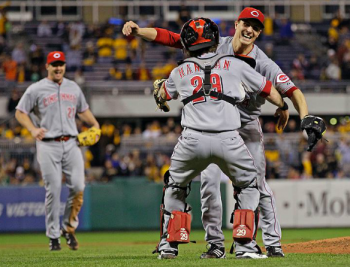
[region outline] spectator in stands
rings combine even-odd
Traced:
[[[320,153],[316,155],[316,163],[313,167],[313,172],[314,178],[327,178],[329,170],[328,165],[325,159],[325,155],[321,153]]]
[[[82,68],[82,54],[78,46],[72,46],[65,52],[66,56],[66,68],[68,72],[74,72],[79,69]]]
[[[151,76],[150,72],[146,66],[145,62],[141,62],[139,66],[139,67],[136,72],[136,76],[137,80],[143,81],[150,80],[151,78]]]
[[[85,83],[85,78],[83,72],[81,68],[79,68],[75,71],[74,76],[74,80],[79,86],[79,87],[83,88]]]
[[[156,65],[153,67],[152,72],[152,78],[153,80],[162,79],[166,77],[164,73],[163,66],[162,67],[162,62],[160,61],[158,61]]]
[[[109,80],[122,80],[123,78],[123,73],[119,68],[118,64],[114,64],[109,70],[109,72],[108,76],[104,79]]]
[[[52,31],[51,27],[46,20],[44,20],[38,25],[37,32],[37,36],[40,37],[48,37],[52,36]]]
[[[146,158],[145,172],[144,170],[144,172],[148,179],[151,181],[159,183],[163,182],[163,179],[160,174],[160,171],[156,163],[155,159],[153,155],[149,153]]]
[[[108,33],[106,33],[102,36],[104,37],[99,38],[97,42],[98,52],[98,56],[101,58],[110,57],[112,56],[113,40]]]
[[[0,35],[0,55],[2,55],[5,51],[7,47],[6,44],[6,42],[3,36]]]
[[[62,37],[62,38],[68,35],[68,31],[67,26],[63,21],[58,21],[55,26],[54,29],[55,35],[58,37]]]
[[[169,77],[170,74],[172,70],[176,67],[177,67],[177,65],[173,58],[172,60],[171,58],[169,59],[168,59],[166,64],[163,67],[163,72],[165,76],[165,77]]]
[[[294,78],[292,79],[301,80],[305,80],[305,74],[308,67],[308,62],[303,54],[298,54],[297,58],[293,60],[292,67],[291,76]]]
[[[13,60],[17,62],[17,64],[20,64],[25,65],[27,60],[27,55],[25,49],[24,51],[24,46],[22,42],[21,42],[19,43],[18,43],[12,52],[12,56]]]
[[[0,10],[0,34],[5,40],[7,39],[8,25],[7,25],[9,22],[7,17],[7,13],[6,9],[2,8]]]
[[[337,58],[333,57],[331,60],[330,64],[326,67],[325,72],[326,78],[329,80],[335,80],[337,81],[341,79],[341,70],[339,66],[339,62],[338,62]]]
[[[45,57],[42,49],[41,46],[34,44],[33,44],[30,49],[29,56],[29,61],[32,66],[34,65],[38,66],[39,69],[41,69],[44,67],[45,63]]]
[[[328,30],[328,39],[334,48],[332,48],[336,50],[339,39],[339,30],[338,28],[339,24],[339,20],[337,19],[332,19],[330,26]]]
[[[176,22],[178,25],[178,29],[181,29],[184,23],[186,23],[190,18],[191,20],[191,13],[189,7],[186,6],[186,1],[181,1],[181,3],[180,7],[178,11],[178,17]]]
[[[78,22],[74,22],[69,25],[69,42],[70,46],[79,47],[80,47],[85,31],[85,26],[83,22],[81,21],[76,21]]]
[[[264,35],[264,39],[268,40],[272,40],[274,32],[274,25],[273,18],[271,16],[267,15],[265,16],[264,25],[264,29],[263,31]],[[229,35],[232,36],[234,35]]]
[[[128,159],[129,157],[128,168],[130,176],[140,176],[144,175],[143,164],[140,158],[140,151],[136,149],[137,150],[134,150],[130,153],[129,154]]]
[[[86,43],[86,48],[84,52],[83,53],[83,70],[86,71],[92,71],[93,69],[93,65],[96,63],[97,59],[98,56],[94,46],[93,42],[90,41]]]
[[[278,42],[276,42],[280,45],[289,45],[294,36],[294,34],[291,27],[291,22],[286,18],[282,18],[278,26],[279,26],[279,32],[280,38]]]
[[[39,65],[32,65],[30,72],[30,77],[28,79],[26,78],[27,81],[36,82],[40,80],[41,78],[42,80],[42,75],[40,70],[38,66]]]
[[[320,77],[321,70],[320,65],[320,63],[318,58],[314,53],[310,58],[308,65],[306,68],[305,78],[308,79],[318,80]]]
[[[129,58],[126,63],[123,75],[123,80],[133,80],[137,79],[136,74],[133,69],[132,66],[131,61]]]
[[[20,98],[18,91],[16,88],[13,88],[11,92],[11,95],[8,101],[7,109],[8,113],[12,113],[15,109],[16,106],[18,105]]]
[[[346,177],[350,177],[350,141],[348,137],[342,137],[338,144],[337,153],[339,155],[340,159],[340,166]]]
[[[17,68],[17,62],[13,60],[11,56],[7,55],[5,55],[4,60],[2,67],[5,74],[5,79],[7,82],[7,86],[13,87],[16,83],[18,66]]]
[[[312,164],[310,158],[310,154],[309,152],[305,152],[303,151],[301,155],[302,160],[302,164],[303,170],[301,176],[301,178],[305,179],[309,179],[312,178],[313,173],[312,170]]]
[[[104,182],[108,182],[112,181],[113,177],[118,175],[118,170],[115,168],[114,168],[112,163],[111,160],[106,160],[103,172],[101,177],[101,181]]]
[[[118,33],[116,38],[113,43],[114,51],[115,49],[114,58],[115,62],[125,62],[128,56],[128,43],[124,35],[120,33]]]

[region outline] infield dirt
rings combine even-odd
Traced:
[[[284,253],[303,253],[308,254],[317,253],[340,254],[350,254],[350,237],[342,237],[338,238],[335,238],[320,240],[304,242],[288,244],[283,245],[283,249]]]

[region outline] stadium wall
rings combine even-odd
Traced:
[[[110,184],[102,184],[88,185],[85,191],[83,208],[79,216],[80,223],[78,229],[83,231],[100,230],[159,230],[159,208],[162,196],[162,185],[147,181],[145,177],[139,178],[118,179]],[[291,228],[320,227],[350,227],[350,180],[336,180],[314,179],[297,181],[293,180],[274,180],[268,182],[276,198],[276,205],[281,226]],[[43,187],[29,186],[27,187],[0,187],[0,232],[14,232],[45,231],[45,206],[44,202],[45,192]],[[200,191],[200,182],[192,182],[191,192],[186,201],[192,206],[192,228],[201,230]],[[231,213],[234,205],[232,187],[228,182],[221,185],[224,213],[223,226],[232,229],[230,222]],[[63,187],[61,199],[66,199],[68,194],[68,187]],[[60,214],[63,215],[65,203],[62,201]]]

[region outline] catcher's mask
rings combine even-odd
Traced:
[[[189,51],[196,51],[201,49],[210,47],[219,43],[219,33],[218,26],[211,20],[207,18],[196,18],[188,21],[184,24],[180,33],[181,41],[184,48]]]

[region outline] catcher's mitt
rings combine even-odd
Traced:
[[[101,130],[94,127],[92,127],[87,130],[78,134],[77,138],[79,146],[91,146],[95,144],[99,141],[101,134]]]
[[[308,136],[308,146],[307,151],[312,151],[313,148],[322,137],[325,132],[326,132],[326,128],[325,123],[322,118],[310,115],[306,115],[302,120],[301,123],[301,128],[302,130],[306,130],[306,132]]]
[[[160,90],[164,85],[164,81],[165,83],[166,79],[157,79],[159,80],[155,80],[153,85],[154,87],[153,95],[156,103],[157,107],[165,112],[169,112],[170,110],[170,108],[166,101],[166,99],[162,98],[161,93],[160,95]]]

